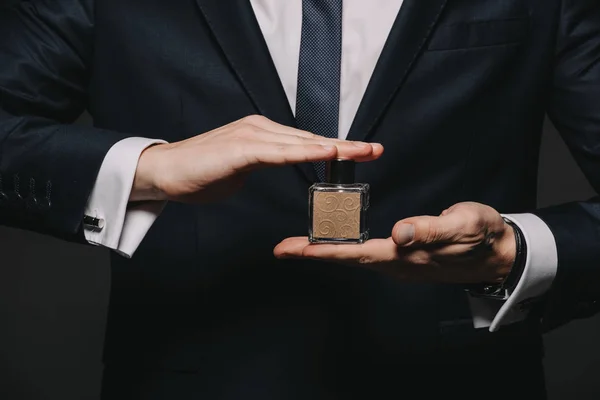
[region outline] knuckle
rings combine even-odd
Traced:
[[[256,136],[259,133],[260,129],[253,125],[244,125],[233,131],[232,135],[234,139],[238,139],[241,140]]]
[[[371,257],[367,256],[362,256],[357,259],[358,263],[362,265],[371,264],[373,261]]]
[[[253,114],[245,117],[241,120],[246,124],[250,124],[251,125],[258,124],[266,120],[267,119],[263,116],[257,114]]]
[[[485,220],[480,213],[469,213],[465,220],[465,227],[468,232],[477,233],[481,232],[485,225]]]
[[[429,265],[431,261],[431,256],[430,258],[429,254],[424,251],[417,251],[415,252],[409,256],[409,259],[410,263],[419,266],[425,266]]]
[[[436,242],[440,237],[440,232],[436,229],[434,225],[431,221],[427,221],[425,225],[425,229],[424,230],[425,234],[423,240],[424,244],[430,244]]]

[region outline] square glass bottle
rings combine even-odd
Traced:
[[[363,243],[368,239],[367,212],[369,205],[369,185],[364,183],[355,183],[355,163],[351,160],[338,160],[328,162],[326,168],[326,182],[313,184],[309,190],[309,242],[314,243]]]

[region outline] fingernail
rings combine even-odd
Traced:
[[[396,234],[396,241],[398,244],[407,243],[411,242],[414,239],[415,231],[414,225],[410,224],[401,224],[399,228],[397,229]]]

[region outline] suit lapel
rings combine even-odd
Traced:
[[[374,127],[385,112],[394,95],[401,87],[443,10],[447,0],[404,0],[403,4],[389,35],[351,127],[348,136],[348,140],[366,140],[370,135]]]
[[[261,114],[272,120],[287,126],[296,126],[295,120],[274,64],[249,0],[196,0],[202,14],[207,22],[232,69],[238,78],[252,102]],[[310,182],[317,181],[317,176],[311,163],[296,165]]]
[[[254,104],[261,114],[280,123],[289,125],[294,123],[294,118],[263,36],[250,4],[249,0],[197,0],[199,7],[231,67]]]

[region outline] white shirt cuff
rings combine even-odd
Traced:
[[[104,159],[100,169],[93,189],[84,212],[86,216],[97,218],[99,222],[95,228],[84,224],[84,232],[86,240],[92,244],[109,248],[126,257],[131,257],[162,210],[166,202],[162,201],[153,201],[130,204],[129,199],[139,158],[142,152],[150,145],[167,142],[160,140],[132,137],[121,140],[111,147]]]
[[[538,217],[532,214],[512,214],[503,216],[515,223],[523,232],[527,248],[526,262],[522,276],[507,300],[501,301],[476,297],[468,295],[475,328],[482,328],[489,327],[490,332],[495,332],[502,326],[520,321],[526,318],[528,311],[526,307],[521,307],[521,303],[542,296],[550,287],[556,275],[558,263],[557,249],[554,237],[548,226]]]

